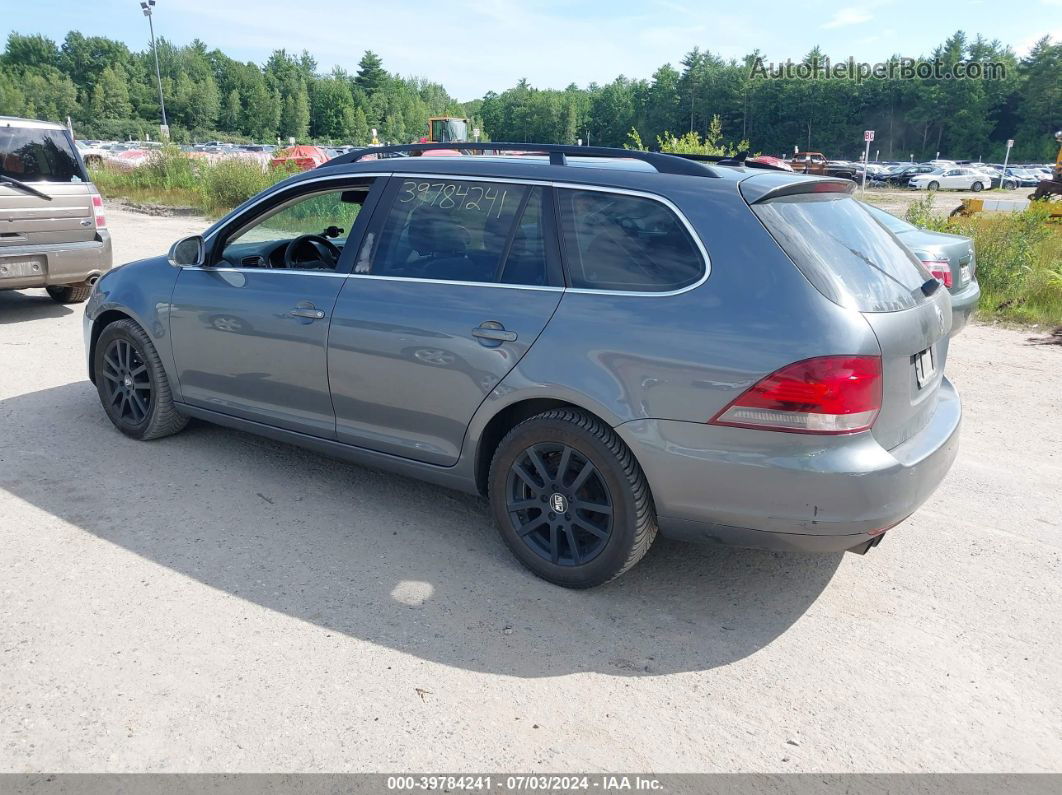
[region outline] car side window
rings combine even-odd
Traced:
[[[303,194],[277,205],[233,232],[220,246],[221,263],[236,267],[283,268],[305,270],[335,270],[342,250],[368,195],[369,185]]]
[[[469,282],[544,285],[548,284],[544,218],[544,192],[543,187],[510,183],[481,182],[424,177],[400,179],[380,230],[375,252],[370,257],[363,249],[355,267],[355,274]]]
[[[652,198],[609,192],[560,188],[557,193],[562,227],[562,240],[572,288],[646,292],[665,292],[679,289],[697,282],[705,273],[706,264],[689,231],[668,206]]]

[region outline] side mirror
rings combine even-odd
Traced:
[[[169,262],[173,267],[202,266],[205,261],[205,244],[201,235],[194,235],[182,239],[173,244],[168,255]]]

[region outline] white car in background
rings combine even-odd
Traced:
[[[992,177],[970,168],[960,167],[940,168],[928,173],[918,175],[910,179],[909,186],[916,189],[934,191],[940,189],[971,190],[975,192],[992,187]]]

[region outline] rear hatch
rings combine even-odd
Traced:
[[[814,287],[832,302],[861,313],[876,335],[881,350],[883,382],[882,406],[871,432],[882,446],[889,450],[907,440],[924,427],[932,415],[947,356],[951,314],[949,294],[899,240],[879,223],[852,197],[853,183],[839,180],[801,180],[789,183],[772,174],[768,180],[755,176],[741,183],[741,192],[769,232]],[[828,351],[840,355],[849,351]]]
[[[67,131],[49,126],[18,126],[18,122],[0,123],[0,249],[16,246],[62,244],[91,241],[95,236],[93,197],[95,190],[89,181],[82,162]]]

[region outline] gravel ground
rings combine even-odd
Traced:
[[[111,428],[84,373],[80,307],[59,307],[38,290],[0,295],[0,771],[402,771],[406,770],[881,771],[1062,771],[1062,346],[1030,344],[1027,332],[973,325],[956,340],[948,367],[967,407],[961,455],[933,499],[868,555],[786,555],[660,542],[628,576],[588,593],[563,591],[533,578],[510,559],[480,500],[335,461],[238,432],[197,423],[176,438],[134,443]],[[147,218],[109,207],[118,261],[163,251],[176,237],[204,226],[194,218]]]
[[[934,209],[937,214],[946,215],[960,206],[964,198],[1002,199],[1018,201],[1028,199],[1034,188],[1022,188],[1003,191],[997,189],[987,192],[957,191],[951,190],[937,191],[935,195]],[[878,188],[867,188],[864,194],[857,189],[856,196],[902,218],[910,204],[926,197],[926,191],[910,189]]]

